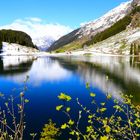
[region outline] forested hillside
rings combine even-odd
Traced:
[[[2,48],[2,42],[15,43],[29,47],[31,47],[35,48],[35,46],[32,41],[31,37],[27,34],[21,31],[9,30],[0,30],[0,48]]]

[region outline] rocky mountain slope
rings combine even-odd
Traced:
[[[140,6],[140,0],[133,0],[132,3],[133,6]]]
[[[124,40],[126,41],[127,33],[132,34],[136,31],[133,29],[135,29],[139,27],[139,17],[139,9],[140,1],[138,0],[132,0],[134,1],[129,1],[121,4],[121,5],[110,11],[106,14],[100,18],[94,21],[90,22],[78,29],[62,37],[54,43],[51,46],[48,50],[49,51],[56,50],[56,52],[60,52],[67,51],[76,50],[80,48],[85,48],[85,46],[89,48],[88,46],[92,47],[99,46],[98,42],[99,43],[102,41],[104,41],[104,47],[108,45],[107,44],[105,41],[107,39],[110,37],[114,36],[114,39],[117,33],[118,35],[119,33],[124,31],[126,33],[122,33],[125,37],[122,38],[124,39],[119,38],[118,43],[119,41],[120,43],[119,39]],[[99,40],[95,42],[93,41],[95,37]],[[113,44],[117,43],[117,40],[115,40]],[[130,45],[129,43],[129,47],[128,51],[130,49]],[[120,52],[117,49],[118,53]],[[123,44],[121,43],[118,45]],[[125,44],[126,45],[128,43],[125,43]],[[137,24],[136,25],[136,26],[133,25]],[[130,32],[128,31],[129,29],[130,31]],[[128,53],[127,51],[126,54]]]

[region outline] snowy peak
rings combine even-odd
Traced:
[[[133,8],[132,3],[133,1],[131,0],[130,1],[124,2],[117,7],[111,10],[101,17],[84,25],[80,28],[62,37],[52,44],[48,51],[56,50],[62,47],[68,48],[69,47],[73,48],[73,46],[77,46],[77,47],[77,48],[81,48],[81,44],[83,44],[86,40],[90,39],[90,38],[98,33],[99,33],[109,28],[120,20],[122,19],[131,12]],[[80,45],[78,46],[76,45]]]
[[[82,34],[82,36],[91,35],[93,35],[97,33],[98,32],[100,32],[110,27],[115,23],[121,19],[128,14],[131,10],[131,5],[132,1],[127,1],[129,2],[125,2],[121,4],[117,7],[111,10],[103,16],[96,20],[88,23],[82,27],[81,28],[79,32],[78,33],[78,34]]]
[[[56,40],[51,37],[39,37],[41,38],[37,38],[33,39],[34,44],[36,44],[39,50],[42,51],[46,51],[52,44],[52,43]]]

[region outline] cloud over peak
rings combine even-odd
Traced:
[[[14,22],[8,25],[0,26],[0,29],[10,29],[17,30],[25,32],[31,36],[33,40],[36,45],[44,45],[42,44],[37,44],[36,40],[42,39],[46,38],[47,39],[56,40],[62,36],[68,33],[73,30],[68,26],[63,25],[56,23],[57,24],[51,23],[45,23],[47,22],[39,18],[35,17],[29,17],[31,18],[19,19],[15,20]],[[47,44],[47,40],[46,41]],[[41,40],[40,42],[42,42]]]

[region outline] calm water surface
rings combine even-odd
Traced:
[[[72,113],[75,120],[78,116],[77,114],[79,108],[75,101],[76,98],[78,97],[82,104],[86,105],[90,108],[91,106],[89,105],[90,101],[89,93],[85,87],[85,83],[89,82],[91,86],[91,90],[97,95],[97,101],[99,102],[104,100],[107,93],[112,94],[113,98],[121,99],[120,93],[122,92],[126,94],[133,94],[134,98],[133,102],[136,104],[140,104],[140,57],[124,57],[104,56],[86,57],[82,56],[74,57],[66,56],[68,57],[39,57],[27,56],[29,57],[21,56],[9,56],[5,57],[0,57],[0,92],[4,93],[7,96],[11,95],[16,96],[22,90],[23,86],[23,82],[26,76],[29,75],[29,80],[27,84],[28,90],[25,95],[30,101],[26,107],[26,117],[27,127],[26,132],[29,133],[35,132],[39,132],[48,119],[51,118],[59,125],[66,121],[66,116],[59,112],[55,111],[55,107],[61,103],[56,97],[62,92],[70,95],[73,100],[69,104],[72,108]],[[25,140],[31,140],[25,133]],[[106,76],[108,76],[110,80],[106,81]]]

